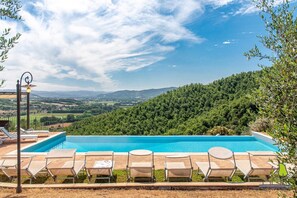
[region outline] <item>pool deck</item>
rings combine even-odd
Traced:
[[[26,188],[55,187],[60,188],[132,188],[173,189],[177,188],[182,189],[183,187],[190,188],[212,189],[261,189],[264,185],[269,186],[269,183],[265,182],[250,182],[238,183],[216,182],[191,182],[187,183],[177,182],[163,182],[161,183],[123,183],[101,184],[48,184],[24,184],[23,187]],[[115,153],[114,159],[115,161],[115,169],[122,170],[126,168],[127,160],[127,154],[119,153]],[[198,168],[195,162],[199,161],[202,162],[207,162],[208,160],[207,153],[191,153],[192,165],[195,171]],[[155,168],[156,170],[160,169],[164,169],[164,165],[165,157],[168,153],[158,153],[154,156]],[[5,143],[0,146],[0,156],[16,151],[16,142],[12,143]],[[253,159],[255,163],[260,165],[269,167],[268,160],[266,157],[258,157]],[[235,160],[244,159],[248,159],[248,155],[244,153],[235,154]],[[0,182],[0,187],[15,187],[15,184],[11,183],[4,183]],[[45,154],[35,155],[34,160],[45,160]],[[21,142],[21,148],[26,147],[36,142],[26,142]],[[76,156],[76,160],[84,160],[84,155],[79,153]],[[38,142],[43,140],[47,137],[39,137]],[[58,133],[54,132],[49,135],[52,136]],[[225,166],[222,163],[221,166]],[[280,188],[275,186],[273,187]]]

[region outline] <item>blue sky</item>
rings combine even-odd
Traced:
[[[191,83],[208,83],[235,73],[259,69],[256,60],[248,61],[242,54],[258,43],[257,35],[265,34],[263,23],[260,19],[259,14],[250,0],[150,0],[113,0],[64,0],[56,1],[36,0],[34,1],[23,1],[23,7],[21,13],[24,20],[20,23],[0,21],[1,27],[10,26],[15,31],[21,32],[22,36],[19,42],[9,55],[5,70],[1,74],[6,81],[4,88],[14,88],[16,79],[26,70],[31,71],[34,76],[34,83],[38,85],[36,90],[86,90],[109,91],[127,89],[143,89],[179,86]]]

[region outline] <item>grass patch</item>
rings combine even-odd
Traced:
[[[71,183],[74,181],[65,176],[58,176],[55,182],[52,177],[51,177],[46,174],[40,174],[37,178],[32,180],[33,185],[34,184],[52,184],[56,183],[60,184],[65,183]],[[90,182],[89,181],[85,172],[81,172],[75,180],[75,183],[104,183],[108,183],[108,179],[94,179],[97,177],[93,176]],[[112,183],[126,183],[127,181],[127,175],[126,170],[114,170],[113,173],[114,177],[110,179]],[[223,179],[223,178],[219,180],[211,180],[211,182],[221,182],[223,181],[233,183],[239,183],[244,182],[243,177],[242,175],[235,174],[232,178],[231,182]],[[161,170],[155,170],[155,182],[165,182],[165,177],[164,170],[160,169]],[[201,174],[197,174],[197,170],[193,170],[192,178],[192,182],[203,182],[203,178],[204,178]],[[10,181],[6,175],[2,174],[0,174],[0,182],[10,182]],[[188,182],[187,178],[172,178],[171,181],[182,182]],[[31,183],[28,177],[23,177],[22,179],[22,183],[27,184]],[[140,179],[142,178],[135,180],[138,182],[151,182],[150,180],[146,179]],[[270,178],[270,182],[272,180],[275,182],[280,180],[276,178]],[[13,180],[12,183],[16,183],[16,180]]]
[[[114,177],[114,181],[112,182],[118,183],[122,183],[127,182],[127,174],[125,170],[114,170],[113,173]]]

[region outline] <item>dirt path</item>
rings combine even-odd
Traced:
[[[106,198],[110,197],[119,198],[152,198],[156,197],[165,198],[181,198],[188,197],[195,198],[193,197],[214,198],[228,197],[237,198],[277,198],[280,191],[264,190],[260,190],[256,191],[252,190],[234,191],[182,191],[148,190],[79,190],[81,189],[73,190],[45,189],[25,189],[22,194],[16,194],[14,189],[0,189],[0,197],[5,198],[21,197],[24,198],[28,197],[45,198],[88,198],[99,197]],[[283,191],[281,192],[286,192],[289,197],[293,195],[288,192]]]

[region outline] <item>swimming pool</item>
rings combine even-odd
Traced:
[[[68,149],[73,148],[77,149],[77,152],[96,151],[103,151],[126,152],[136,149],[147,149],[156,152],[207,152],[209,148],[216,146],[221,146],[229,149],[235,152],[258,151],[276,151],[279,149],[274,145],[261,140],[253,136],[65,136],[65,134],[61,134],[54,137],[26,148],[21,151],[24,152],[46,152],[52,149],[60,148]]]

